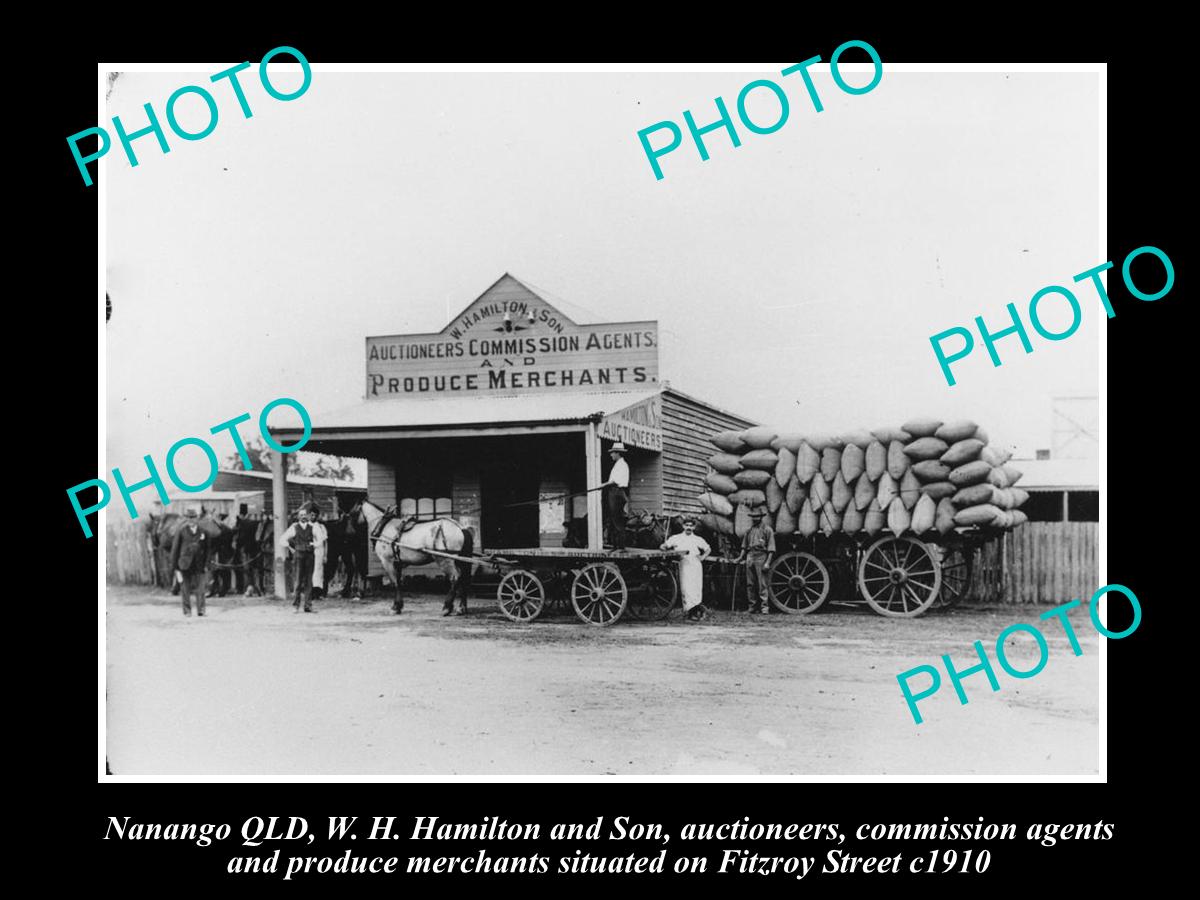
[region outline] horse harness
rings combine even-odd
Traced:
[[[383,515],[370,533],[370,538],[373,543],[380,543],[387,542],[382,537],[383,531],[390,522],[399,520],[399,529],[390,543],[393,561],[398,561],[400,557],[401,544],[400,539],[403,535],[414,528],[422,520],[419,515],[413,515],[402,517],[396,512],[396,507],[392,506],[386,509]],[[444,519],[437,519],[437,527],[433,539],[433,545],[430,549],[450,552],[444,532]]]

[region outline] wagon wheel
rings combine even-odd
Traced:
[[[868,604],[880,615],[895,617],[914,617],[924,612],[936,600],[941,584],[941,569],[928,546],[918,539],[906,536],[901,538],[887,537],[875,541],[866,551],[859,566],[858,579],[860,589]]]
[[[621,617],[628,603],[628,593],[625,581],[617,567],[608,563],[589,563],[578,572],[572,584],[571,597],[572,605],[578,617],[587,624],[599,626],[609,626]]]
[[[628,608],[630,615],[637,619],[651,621],[666,619],[674,607],[678,596],[678,581],[670,569],[660,566],[651,566],[645,574],[645,580],[639,587],[632,589],[632,596]]]
[[[966,595],[970,585],[973,572],[973,553],[956,547],[944,550],[941,565],[942,582],[940,591],[930,609],[948,609],[954,606]]]
[[[542,584],[536,575],[526,570],[519,569],[511,571],[504,575],[497,588],[497,599],[501,613],[512,621],[519,622],[531,622],[540,615],[545,605],[545,592]]]
[[[813,612],[823,604],[829,595],[831,582],[829,572],[824,563],[816,557],[806,552],[792,551],[782,555],[771,566],[768,573],[768,593],[772,604],[780,611],[791,614],[805,614]]]

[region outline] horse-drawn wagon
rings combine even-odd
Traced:
[[[459,612],[465,611],[467,589],[475,569],[481,566],[495,570],[500,576],[496,591],[499,611],[514,622],[532,622],[548,610],[569,605],[579,619],[589,625],[608,626],[620,620],[627,613],[641,619],[663,619],[669,614],[679,596],[675,567],[681,553],[651,549],[602,550],[544,547],[496,549],[476,553],[472,532],[447,516],[426,520],[402,516],[366,501],[362,507],[370,528],[370,538],[385,569],[391,573],[396,591],[395,612],[404,610],[400,587],[403,566],[439,562],[451,585],[444,609],[451,613],[455,597],[459,598]]]

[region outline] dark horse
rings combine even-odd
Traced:
[[[265,596],[265,574],[273,563],[273,520],[266,516],[257,518],[240,517],[236,520],[232,538],[234,553],[235,571],[237,578],[237,588],[247,596]]]
[[[362,502],[358,501],[349,511],[344,513],[337,519],[326,523],[328,542],[325,570],[323,574],[326,594],[330,582],[337,572],[340,562],[344,572],[344,581],[340,594],[344,599],[351,596],[360,597],[365,589],[367,566],[368,530]]]

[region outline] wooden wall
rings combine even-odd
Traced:
[[[632,511],[648,511],[654,513],[663,512],[662,469],[662,454],[655,452],[632,447],[626,456],[630,471],[630,479],[628,508]],[[605,459],[607,459],[608,442],[604,442]],[[610,467],[606,463],[604,467],[606,472]]]
[[[1086,602],[1101,584],[1098,566],[1098,522],[1031,522],[1017,528],[984,546],[976,560],[975,574],[968,595],[969,602],[1056,605],[1078,598]]]
[[[703,512],[696,498],[702,490],[704,477],[708,471],[707,460],[717,450],[707,439],[717,432],[728,429],[741,430],[754,425],[753,421],[721,411],[668,389],[663,394],[662,511],[668,514],[687,512],[698,513]]]

